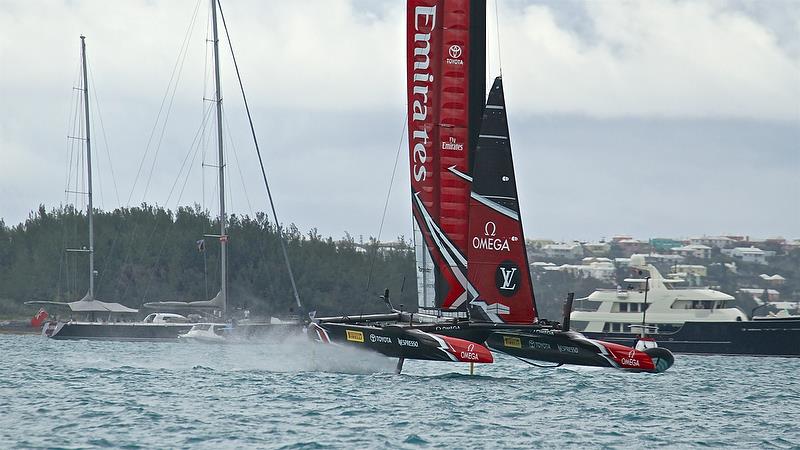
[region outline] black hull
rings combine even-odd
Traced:
[[[457,357],[463,356],[457,348],[466,344],[472,347],[486,347],[521,359],[547,362],[559,365],[563,364],[614,368],[637,372],[663,372],[674,364],[674,356],[666,349],[656,348],[637,351],[633,347],[594,341],[579,333],[572,331],[564,331],[549,326],[460,321],[429,324],[395,320],[389,315],[376,315],[365,321],[366,316],[360,316],[356,321],[346,317],[320,319],[309,328],[309,333],[324,342],[354,345],[392,357],[411,359],[470,362]],[[407,344],[413,339],[413,347]],[[489,354],[486,362],[492,362]]]
[[[592,341],[579,333],[545,328],[539,329],[532,329],[500,331],[493,333],[486,343],[491,349],[502,352],[521,359],[548,362],[559,366],[565,364],[582,366],[616,368],[631,372],[643,372],[660,373],[670,368],[674,362],[674,357],[668,350],[661,348],[653,348],[638,351],[629,346],[624,347],[602,342]]]
[[[736,322],[686,322],[677,332],[652,335],[660,347],[668,349],[674,353],[765,356],[800,357],[800,318],[790,318],[788,319],[770,319]],[[600,333],[584,332],[583,334],[590,338],[631,346],[636,341],[636,336],[628,333]]]
[[[178,341],[178,335],[187,332],[192,328],[192,324],[156,324],[134,323],[100,323],[78,322],[62,323],[45,323],[43,330],[44,335],[57,340],[98,340],[121,341]]]
[[[569,332],[549,330],[545,333],[540,333],[505,331],[493,333],[486,342],[492,350],[500,351],[519,358],[530,359],[552,363],[602,367],[613,367],[612,363],[598,353],[598,348],[589,341],[572,339]]]
[[[424,330],[419,327],[400,323],[380,326],[363,324],[333,323],[324,322],[310,325],[308,332],[312,338],[329,343],[348,345],[379,353],[389,357],[405,359],[458,362],[474,362],[479,363],[492,362],[491,352],[480,343],[433,332],[432,327],[424,326]]]
[[[43,334],[48,337],[58,340],[95,340],[118,341],[178,341],[179,335],[188,332],[194,324],[171,324],[129,323],[105,323],[69,322],[62,324],[48,323],[44,325]],[[244,324],[235,326],[231,334],[234,338],[259,339],[284,339],[289,336],[302,334],[303,324],[298,323],[280,324],[258,323]]]

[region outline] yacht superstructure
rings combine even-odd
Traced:
[[[572,312],[571,317],[574,330],[589,332],[612,332],[638,334],[637,325],[641,325],[644,319],[650,334],[676,332],[686,321],[748,321],[747,315],[741,310],[733,305],[735,298],[725,293],[708,288],[688,287],[677,286],[685,280],[664,278],[655,266],[645,263],[644,255],[634,255],[631,259],[631,266],[641,272],[644,277],[624,279],[625,285],[614,289],[600,289],[578,301],[579,309]],[[580,308],[587,303],[597,308]]]
[[[680,353],[800,357],[800,317],[769,317],[750,320],[744,312],[733,305],[733,297],[722,292],[706,288],[686,288],[677,286],[682,280],[664,278],[653,265],[645,263],[644,255],[632,255],[631,267],[639,270],[639,278],[626,278],[624,287],[597,290],[587,297],[579,300],[579,308],[570,314],[573,328],[590,338],[631,346],[641,337],[642,329],[658,342],[658,346]]]

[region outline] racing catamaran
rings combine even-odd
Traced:
[[[666,370],[674,360],[668,351],[658,348],[641,351],[629,347],[590,340],[557,324],[538,319],[523,234],[501,76],[495,79],[485,103],[485,0],[409,0],[407,7],[407,75],[409,150],[417,273],[418,313],[409,313],[393,309],[387,293],[383,296],[392,313],[320,318],[309,327],[319,341],[359,345],[399,359],[398,372],[405,358],[473,362],[492,362],[491,355],[482,344],[521,359],[655,372]],[[409,340],[415,338],[414,351],[409,351]]]

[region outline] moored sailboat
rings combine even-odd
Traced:
[[[93,216],[92,147],[89,102],[89,93],[85,36],[81,36],[81,65],[82,85],[79,89],[83,96],[84,121],[83,140],[86,151],[86,184],[88,235],[88,248],[66,250],[70,252],[85,253],[88,257],[88,291],[80,300],[71,302],[51,301],[29,301],[24,303],[31,305],[49,305],[67,307],[72,315],[78,315],[81,319],[64,321],[52,320],[43,323],[42,332],[43,336],[59,339],[78,339],[94,337],[101,339],[113,339],[117,334],[116,327],[124,325],[125,335],[129,335],[135,324],[128,322],[114,322],[122,316],[129,316],[138,313],[137,309],[130,308],[117,302],[104,302],[95,298],[94,229]],[[178,332],[187,330],[191,327],[177,323],[169,323],[166,328],[156,329],[146,323],[136,328],[136,336],[158,339],[165,334],[177,336]]]
[[[219,318],[231,322],[228,334],[241,337],[283,336],[300,331],[305,324],[296,316],[286,318],[282,320],[274,318],[267,322],[256,322],[246,319],[240,322],[233,320],[229,313],[228,264],[227,249],[228,243],[226,206],[225,201],[225,157],[223,131],[223,110],[221,88],[219,38],[217,12],[218,8],[227,34],[227,28],[221,6],[218,0],[211,0],[211,22],[214,64],[214,83],[215,89],[214,98],[216,117],[217,159],[219,202],[219,234],[206,234],[205,237],[218,239],[220,246],[220,289],[213,299],[187,302],[175,301],[146,302],[143,306],[149,309],[188,311],[199,310],[212,312]],[[239,82],[256,150],[259,156],[259,162],[273,215],[278,228],[279,240],[282,249],[287,271],[290,278],[297,307],[302,308],[289,261],[280,227],[261,158],[255,132],[240,77],[232,45],[228,36],[229,46]]]
[[[205,236],[218,239],[220,246],[220,288],[217,294],[210,300],[146,302],[143,307],[162,313],[166,311],[177,312],[204,322],[215,321],[229,321],[234,325],[232,333],[242,337],[281,336],[300,331],[305,324],[296,317],[260,322],[249,320],[235,321],[228,313],[228,298],[227,217],[225,205],[225,156],[223,142],[222,101],[220,73],[219,39],[217,22],[218,0],[211,0],[211,24],[213,39],[214,78],[216,117],[216,132],[219,203],[219,233]],[[91,152],[89,136],[89,110],[86,83],[86,58],[84,45],[82,54],[84,71],[83,76],[86,117],[85,139],[87,150],[89,201],[88,209],[90,242],[88,251],[90,260],[90,281],[89,294],[80,302],[67,303],[55,302],[27,302],[31,304],[64,304],[69,306],[73,312],[91,312],[90,321],[79,322],[72,320],[61,322],[50,322],[44,325],[43,332],[45,336],[57,339],[165,340],[176,340],[179,335],[190,330],[193,324],[188,320],[156,320],[137,322],[121,322],[113,320],[111,315],[98,322],[94,320],[97,313],[135,313],[139,311],[116,304],[108,304],[96,301],[91,303],[94,283],[91,184]],[[279,225],[278,226],[279,237],[292,285],[297,306],[301,306]],[[275,217],[275,208],[267,186],[272,213]],[[259,155],[259,160],[266,185],[266,176]],[[256,135],[250,123],[254,141]],[[166,314],[155,314],[160,318]]]

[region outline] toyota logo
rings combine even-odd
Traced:
[[[374,343],[377,339],[375,335],[374,334],[370,334],[370,341]]]
[[[458,45],[451,45],[449,49],[449,53],[450,57],[456,59],[460,57],[462,53],[462,48]]]

